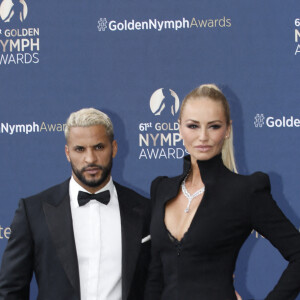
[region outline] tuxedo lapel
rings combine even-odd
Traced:
[[[117,191],[119,203],[121,219],[122,243],[122,300],[127,299],[136,267],[141,245],[142,233],[142,213],[138,203],[136,203],[135,199],[129,199],[129,196],[126,191],[123,187],[115,183]]]
[[[59,258],[67,276],[71,284],[80,296],[79,274],[78,263],[73,229],[69,195],[68,190],[68,185],[66,182],[61,185],[61,190],[56,193],[52,199],[47,199],[43,204],[43,209],[46,217],[46,221],[55,247]]]

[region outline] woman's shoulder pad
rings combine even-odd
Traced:
[[[252,186],[255,190],[268,189],[269,191],[270,187],[270,181],[269,177],[266,173],[260,172],[256,172],[250,175],[249,176],[250,181]]]

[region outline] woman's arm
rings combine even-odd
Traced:
[[[270,189],[270,183],[269,178],[266,174],[260,173],[255,173],[250,177],[252,181],[252,188],[250,200],[251,217],[251,221],[253,228],[270,241],[280,252],[289,263],[273,290],[267,295],[266,300],[291,300],[296,298],[300,290],[300,234],[291,222],[287,219],[271,196]]]

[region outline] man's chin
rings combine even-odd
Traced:
[[[93,180],[86,180],[83,182],[82,183],[89,187],[95,187],[100,186],[103,182],[103,180],[97,179]]]
[[[100,176],[95,178],[96,177],[90,178],[84,177],[84,181],[80,180],[84,185],[92,188],[96,188],[101,186],[109,181],[109,176],[103,178]]]

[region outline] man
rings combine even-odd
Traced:
[[[0,300],[29,299],[29,285],[34,271],[38,285],[38,300],[47,300],[142,300],[150,252],[149,234],[150,212],[149,201],[131,190],[112,181],[111,175],[112,161],[117,152],[117,143],[114,139],[113,127],[111,121],[107,115],[95,109],[91,108],[81,110],[71,114],[66,123],[65,132],[66,141],[65,152],[72,169],[72,177],[64,182],[27,199],[21,199],[11,227],[12,233],[3,256],[2,267],[0,275]]]

